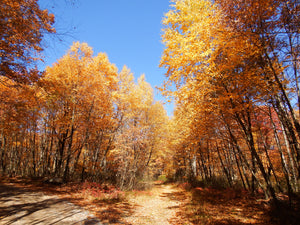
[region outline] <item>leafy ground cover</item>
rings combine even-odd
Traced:
[[[197,187],[192,189],[189,184],[185,183],[179,185],[182,191],[174,193],[170,198],[175,198],[181,200],[183,203],[180,208],[180,212],[176,215],[181,218],[181,221],[177,221],[177,224],[207,224],[216,225],[237,224],[241,225],[252,224],[260,225],[275,224],[299,224],[300,216],[297,206],[292,210],[286,203],[287,196],[280,196],[281,204],[279,209],[274,208],[271,202],[264,199],[265,196],[257,194],[254,196],[250,193],[244,190],[236,190],[231,188],[223,189]]]
[[[91,212],[105,224],[183,224],[187,225],[196,224],[214,224],[218,225],[233,224],[239,224],[243,225],[250,224],[262,225],[271,224],[298,224],[300,218],[298,210],[291,210],[287,207],[282,207],[279,211],[272,208],[270,202],[263,199],[263,196],[253,196],[249,193],[242,190],[206,188],[199,187],[193,188],[187,183],[178,185],[172,184],[165,184],[161,182],[156,182],[151,190],[124,192],[108,184],[100,184],[87,182],[81,183],[72,183],[57,185],[46,183],[41,180],[28,180],[13,178],[15,179],[0,177],[2,183],[8,182],[13,184],[17,187],[26,189],[36,192],[42,192],[50,195],[54,194],[60,198],[71,202]]]

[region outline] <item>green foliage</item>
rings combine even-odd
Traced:
[[[164,182],[164,183],[168,181],[168,179],[166,175],[160,175],[157,180],[160,181]]]

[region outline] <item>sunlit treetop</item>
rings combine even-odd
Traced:
[[[54,22],[54,14],[49,14],[47,10],[41,10],[36,0],[2,0],[0,3],[1,12],[0,17],[0,76],[8,77],[9,78],[20,83],[30,83],[34,81],[39,77],[39,74],[35,68],[35,61],[42,59],[40,54],[43,49],[41,42],[44,34],[48,32],[53,34],[55,30],[52,26]]]

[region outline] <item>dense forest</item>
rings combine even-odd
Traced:
[[[38,70],[36,63],[41,57],[43,49],[42,40],[46,33],[55,33],[53,15],[40,8],[36,0],[1,0],[0,36],[0,174],[10,176],[58,178],[64,182],[81,181],[110,182],[122,189],[133,189],[163,174],[172,181],[188,181],[193,184],[202,183],[244,188],[253,192],[263,192],[265,196],[276,200],[279,193],[288,193],[290,200],[300,191],[300,129],[299,54],[300,6],[298,0],[246,0],[174,0],[171,4],[171,9],[164,17],[162,23],[163,31],[162,40],[165,46],[160,66],[166,69],[165,82],[159,89],[168,98],[176,103],[174,115],[169,119],[162,103],[154,100],[154,91],[143,75],[135,82],[134,76],[126,66],[120,70],[110,61],[105,53],[94,54],[92,48],[85,43],[75,42],[64,56],[43,71]]]

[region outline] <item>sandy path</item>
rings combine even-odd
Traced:
[[[19,225],[38,224],[101,224],[100,221],[87,211],[65,200],[60,199],[56,196],[52,196],[46,195],[40,192],[32,192],[22,188],[16,187],[12,184],[0,184],[0,224],[6,225],[13,224]]]
[[[177,191],[174,186],[168,185],[163,185],[156,187],[151,190],[151,195],[146,196],[144,195],[137,196],[129,201],[132,204],[137,205],[137,206],[134,212],[130,217],[126,218],[126,220],[128,223],[136,225],[141,224],[160,224],[164,225],[171,224],[172,218],[176,218],[176,213],[179,207],[180,202],[175,199],[172,193]]]

